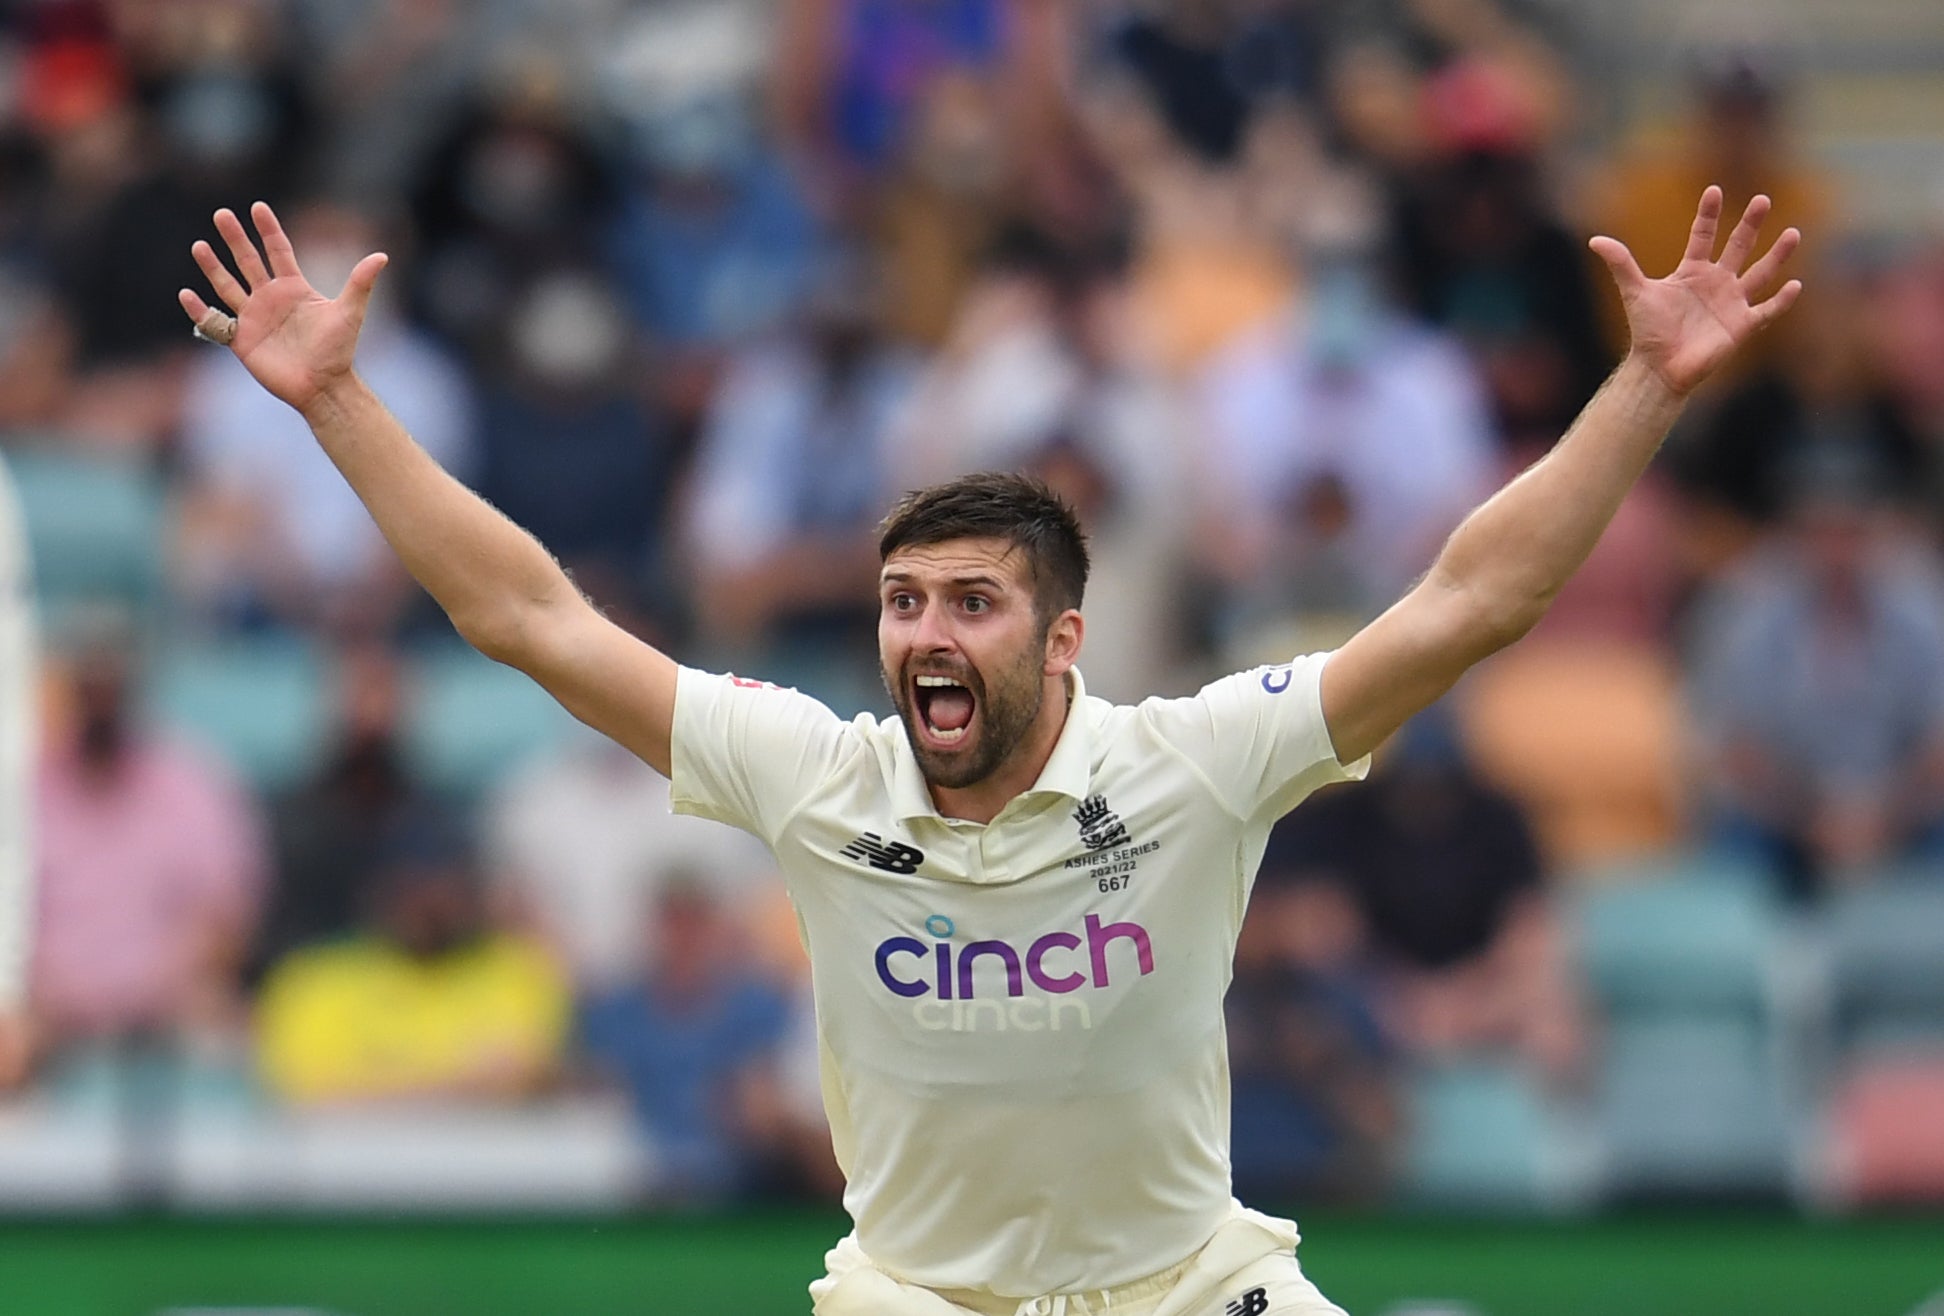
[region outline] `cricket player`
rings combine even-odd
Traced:
[[[429,460],[354,373],[353,346],[384,255],[367,256],[335,300],[312,289],[271,209],[253,208],[261,252],[231,211],[215,213],[234,271],[203,241],[192,254],[233,318],[185,288],[180,301],[201,336],[228,345],[263,386],[301,412],[408,568],[481,652],[530,674],[573,713],[671,777],[676,809],[744,827],[771,846],[787,879],[812,967],[826,1104],[855,1231],[833,1249],[811,1291],[817,1316],[1274,1316],[1338,1312],[1300,1272],[1295,1225],[1245,1209],[1231,1198],[1222,1002],[1248,893],[1272,823],[1319,785],[1364,774],[1370,751],[1475,663],[1527,633],[1587,555],[1695,387],[1799,296],[1798,281],[1776,284],[1799,235],[1791,228],[1755,259],[1767,198],[1756,197],[1715,256],[1722,197],[1706,190],[1679,268],[1650,281],[1618,241],[1594,239],[1625,299],[1633,349],[1558,446],[1464,521],[1420,584],[1338,650],[1226,677],[1190,698],[1116,707],[1087,694],[1079,673],[1087,551],[1071,512],[1039,484],[1006,475],[978,475],[907,495],[881,528],[879,656],[896,717],[845,722],[798,692],[684,667],[604,619],[539,544]]]

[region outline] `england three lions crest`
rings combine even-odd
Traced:
[[[1101,793],[1086,798],[1075,810],[1073,816],[1079,826],[1081,840],[1089,850],[1098,851],[1125,844],[1129,838],[1126,828],[1119,816],[1112,811]]]

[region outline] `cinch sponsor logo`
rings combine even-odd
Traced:
[[[899,997],[970,1001],[977,997],[978,967],[982,961],[988,962],[987,979],[993,984],[1003,969],[1006,997],[1024,998],[1027,984],[1054,995],[1070,994],[1089,984],[1098,990],[1109,987],[1116,962],[1125,971],[1130,955],[1141,977],[1153,972],[1155,956],[1147,929],[1134,922],[1103,923],[1098,915],[1087,914],[1084,921],[1085,936],[1061,929],[1040,936],[1022,951],[1004,940],[979,940],[955,947],[948,939],[951,923],[937,916],[928,921],[928,931],[941,938],[930,946],[911,936],[886,938],[875,950],[875,969],[884,986]]]

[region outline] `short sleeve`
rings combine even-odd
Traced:
[[[1206,778],[1222,805],[1240,819],[1257,820],[1279,818],[1317,788],[1336,782],[1362,779],[1369,769],[1369,756],[1348,765],[1340,764],[1323,716],[1320,691],[1321,674],[1329,653],[1307,655],[1290,663],[1253,669],[1219,679],[1191,698],[1150,702],[1142,707],[1161,737]]]
[[[674,811],[720,821],[752,833],[773,847],[781,829],[818,787],[826,782],[853,745],[851,729],[823,704],[799,692],[743,678],[713,674],[685,667],[679,671],[672,736],[671,800]]]

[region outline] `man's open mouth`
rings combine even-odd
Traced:
[[[921,674],[914,678],[913,707],[928,739],[944,749],[953,746],[965,739],[976,711],[976,699],[971,689],[953,678],[941,675]]]

